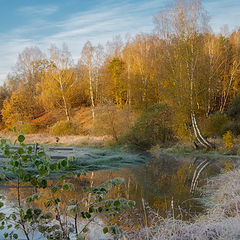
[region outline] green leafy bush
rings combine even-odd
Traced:
[[[155,105],[145,111],[130,130],[121,140],[122,143],[126,143],[132,147],[144,150],[148,149],[155,145],[165,143],[170,140],[173,140],[173,132],[171,128],[171,116],[168,106],[161,104],[163,105]]]
[[[80,126],[79,126],[75,123],[71,121],[59,121],[51,127],[50,132],[51,135],[63,136],[66,135],[76,135],[81,134],[81,131]]]

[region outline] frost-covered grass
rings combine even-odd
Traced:
[[[240,239],[240,169],[231,171],[213,178],[209,181],[203,189],[204,195],[203,199],[206,205],[206,214],[199,216],[192,221],[184,221],[171,217],[167,218],[163,218],[157,213],[151,210],[149,215],[150,223],[147,227],[143,224],[139,231],[134,230],[131,232],[125,232],[125,239],[133,239],[169,240],[216,240],[214,239],[223,240],[235,240]]]
[[[209,180],[205,188],[203,189],[205,193],[207,201],[210,204],[209,209],[209,214],[214,215],[224,216],[228,216],[232,217],[237,216],[240,214],[240,169],[236,169],[234,170],[218,176]]]
[[[207,218],[203,220],[198,220],[192,223],[174,219],[170,218],[164,219],[157,215],[152,219],[151,226],[143,229],[137,233],[133,233],[127,236],[126,235],[126,239],[134,239],[169,240],[167,239],[176,240],[204,240],[217,239],[221,240],[240,239],[240,217],[238,216],[231,218],[225,218],[217,219]]]
[[[52,172],[49,177],[56,178],[60,175],[65,173],[72,172],[72,173],[82,171],[89,172],[103,170],[116,170],[122,168],[126,168],[145,164],[148,160],[147,156],[141,153],[124,151],[125,150],[119,151],[115,151],[109,148],[102,149],[83,147],[85,148],[74,148],[70,151],[66,151],[62,150],[51,151],[46,148],[46,152],[49,156],[56,157],[61,157],[65,158],[70,157],[68,158],[75,157],[69,161],[69,164],[64,171]],[[0,173],[4,173],[10,179],[15,179],[17,176],[10,172],[6,172],[2,167],[6,164],[6,159],[0,157]],[[35,170],[28,164],[23,167],[31,174],[35,174]],[[57,163],[60,159],[51,159],[51,163]]]

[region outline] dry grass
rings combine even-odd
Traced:
[[[80,128],[84,132],[86,136],[80,135],[76,135],[64,136],[60,137],[60,140],[58,144],[63,145],[89,146],[93,146],[104,145],[107,141],[107,143],[113,139],[109,136],[92,136],[90,135],[92,127],[92,113],[90,108],[81,107],[81,108],[72,109],[72,122]],[[38,128],[40,133],[36,134],[25,134],[26,139],[25,143],[53,144],[56,144],[56,136],[48,134],[49,131],[54,124],[59,120],[64,120],[65,116],[62,112],[58,111],[53,111],[43,115],[38,118],[31,121],[32,124]],[[3,138],[9,139],[13,142],[15,141],[16,137],[13,132],[6,129],[1,131],[0,136],[5,137]]]
[[[29,125],[30,123],[36,129],[38,133],[45,133],[49,132],[49,131],[53,125],[60,121],[65,121],[66,119],[65,113],[61,110],[52,110],[52,111],[44,113],[45,114],[40,115],[36,118],[29,121]],[[83,107],[79,108],[75,108],[71,110],[71,118],[72,122],[75,124],[85,132],[90,133],[92,128],[93,123],[92,122],[92,113],[91,108]],[[3,123],[2,124],[1,122],[0,127],[1,132],[11,132],[11,129],[6,128]],[[20,123],[16,123],[17,126]]]
[[[79,109],[74,109],[73,112],[73,117],[72,121],[80,126],[85,130],[89,132],[92,128],[93,127],[92,112],[91,108],[82,107]]]
[[[107,142],[111,140],[112,139],[108,136],[94,137],[96,136],[61,136],[58,144],[63,145],[69,146],[71,145],[80,146],[84,145],[85,146],[96,146],[103,145]],[[25,143],[30,143],[49,144],[56,144],[56,136],[53,136],[46,133],[41,133],[43,134],[26,134],[25,137],[26,138]],[[15,141],[16,137],[17,136],[9,133],[1,133],[0,136],[1,136],[6,139],[10,139],[13,143]]]
[[[64,120],[65,118],[64,113],[63,115],[62,111],[56,110],[51,110],[53,111],[44,114],[35,119],[31,120],[31,124],[35,126],[39,131],[43,132],[47,132],[49,127],[56,123],[56,122],[60,120]]]

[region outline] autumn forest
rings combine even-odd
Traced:
[[[122,134],[131,131],[136,126],[136,122],[141,125],[141,120],[147,112],[157,110],[159,114],[148,118],[148,122],[154,122],[154,116],[158,118],[161,123],[162,128],[167,129],[163,139],[177,138],[182,139],[194,139],[193,117],[202,130],[205,136],[220,135],[229,130],[237,136],[240,132],[236,110],[240,85],[240,29],[230,32],[224,31],[219,34],[214,34],[208,24],[208,16],[198,1],[185,2],[180,0],[174,5],[169,7],[154,17],[154,28],[152,33],[146,34],[142,33],[132,37],[128,36],[124,39],[116,37],[104,46],[100,44],[94,46],[89,40],[84,44],[77,63],[74,62],[66,44],[61,47],[52,44],[46,53],[34,45],[24,49],[19,55],[13,70],[8,76],[0,90],[1,125],[3,129],[9,129],[23,121],[27,127],[27,131],[34,132],[49,131],[60,122],[65,124],[72,123],[71,128],[80,130],[70,134],[89,134],[89,128],[86,132],[78,123],[74,117],[79,109],[89,109],[91,116],[90,120],[101,128],[103,134],[112,134],[115,140],[119,140]],[[59,117],[52,119],[51,112],[57,112]],[[93,123],[90,132],[97,128]],[[108,116],[102,116],[107,112]],[[217,126],[218,130],[212,129]]]

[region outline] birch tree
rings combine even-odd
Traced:
[[[161,82],[159,69],[160,70],[162,63],[161,61],[162,55],[159,50],[159,44],[158,40],[155,36],[144,34],[140,34],[128,42],[123,51],[123,59],[126,64],[127,86],[127,98],[134,101],[135,105],[137,105],[146,109],[155,103],[160,103],[160,98],[159,94],[160,90],[160,86],[159,83]]]
[[[166,43],[166,58],[168,66],[166,73],[167,89],[170,89],[173,94],[170,98],[170,104],[172,104],[176,110],[176,118],[180,117],[182,122],[181,126],[187,130],[191,123],[191,125],[195,136],[199,144],[208,147],[212,147],[210,143],[205,139],[203,137],[198,127],[195,113],[201,109],[201,102],[199,98],[199,94],[201,86],[200,80],[198,77],[200,61],[199,61],[201,53],[201,34],[205,31],[206,25],[204,12],[198,0],[177,0],[174,6],[169,7],[167,11],[162,12],[155,18],[156,28],[160,38],[163,38]]]
[[[42,78],[41,87],[41,98],[45,109],[59,108],[63,110],[68,121],[70,120],[71,116],[70,109],[71,111],[71,106],[72,98],[74,98],[75,91],[77,90],[76,81],[74,74],[71,57],[69,51],[65,45],[62,50],[57,48],[56,46],[52,45],[49,51],[50,55],[48,68]]]
[[[82,73],[85,79],[86,78],[87,79],[89,86],[89,92],[91,103],[92,113],[92,117],[94,121],[95,118],[95,108],[98,100],[100,100],[101,96],[99,90],[99,84],[101,83],[102,67],[104,59],[104,54],[102,45],[98,44],[97,46],[93,46],[90,41],[87,41],[83,47],[81,53],[81,57],[79,61],[79,65],[82,69]]]
[[[240,78],[240,54],[239,56],[240,49],[239,42],[240,32],[233,34],[229,37],[226,38],[222,37],[222,43],[223,53],[225,57],[225,63],[223,67],[224,73],[222,80],[223,80],[222,91],[221,99],[220,112],[225,112],[226,108],[230,101],[228,100],[232,100],[233,96],[237,96],[236,95],[239,89],[238,87]]]
[[[93,121],[95,118],[95,101],[93,85],[94,83],[94,47],[91,43],[90,41],[87,41],[83,47],[82,49],[81,58],[80,60],[82,64],[86,66],[87,74],[86,74],[88,78],[89,84],[89,88],[91,103],[92,111],[92,115]]]
[[[205,69],[206,78],[207,80],[204,87],[205,89],[207,88],[206,94],[205,96],[207,100],[206,111],[206,116],[209,116],[209,114],[215,111],[219,110],[218,98],[219,99],[220,99],[219,94],[220,91],[221,93],[221,80],[223,73],[224,66],[226,63],[226,58],[221,48],[219,39],[212,34],[207,34],[204,38],[204,50],[206,57],[204,62],[206,66]]]

